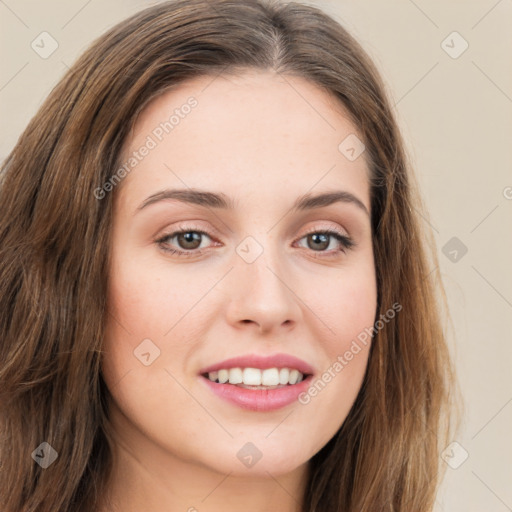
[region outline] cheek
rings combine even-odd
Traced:
[[[337,300],[333,302],[331,314],[333,329],[335,333],[329,340],[328,352],[336,356],[340,351],[348,349],[352,340],[356,339],[359,335],[372,326],[375,320],[376,308],[376,292],[375,288],[370,282],[365,286],[345,287],[338,295]]]
[[[188,435],[187,429],[199,429],[205,422],[204,411],[195,404],[186,390],[187,386],[182,374],[184,364],[196,346],[192,340],[201,338],[195,334],[197,328],[186,314],[197,300],[194,296],[194,290],[186,286],[182,275],[182,282],[162,277],[162,273],[139,261],[121,261],[110,275],[108,300],[109,308],[103,346],[102,374],[116,406],[123,415],[114,414],[113,418],[129,418],[129,423],[122,419],[122,431],[131,423],[149,438],[160,439],[164,428],[172,438],[183,439]],[[187,418],[187,422],[177,421],[176,411]],[[173,451],[179,452],[179,447],[174,446]]]
[[[341,290],[336,302],[337,315],[334,321],[334,328],[336,335],[330,338],[327,351],[331,363],[329,367],[330,374],[343,374],[342,385],[351,388],[356,395],[363,377],[366,367],[371,341],[371,329],[374,324],[377,305],[377,293],[374,272],[367,271],[366,275],[349,281]],[[335,363],[341,363],[342,368]]]
[[[368,265],[356,270],[352,269],[344,273],[340,273],[336,279],[329,282],[324,282],[323,293],[317,293],[310,298],[311,304],[314,304],[314,312],[322,321],[326,328],[323,338],[324,349],[332,361],[349,348],[353,340],[374,324],[377,305],[377,292],[374,268]]]
[[[108,304],[108,312],[103,345],[104,355],[102,368],[105,380],[113,392],[114,386],[118,392],[124,387],[117,384],[121,382],[125,385],[134,378],[152,376],[157,368],[162,368],[168,355],[164,343],[168,343],[171,336],[165,336],[175,322],[170,312],[175,309],[168,305],[177,303],[177,293],[170,288],[165,295],[162,283],[156,273],[151,271],[151,267],[134,258],[115,258],[109,277]],[[137,397],[138,388],[134,388],[133,393]],[[147,400],[137,401],[146,404]]]
[[[177,269],[173,271],[163,260],[157,262],[144,253],[150,253],[147,248],[141,250],[140,255],[137,250],[131,249],[131,258],[118,258],[109,277],[109,291],[108,296],[109,310],[117,322],[115,327],[118,336],[131,338],[132,343],[139,342],[146,338],[151,338],[158,344],[157,339],[167,346],[172,339],[177,338],[182,327],[182,321],[197,302],[214,283],[214,278],[205,280],[191,279],[191,275]]]
[[[307,391],[298,399],[310,414],[323,419],[318,422],[311,422],[319,448],[337,431],[347,416],[360,389],[366,369],[371,341],[371,329],[374,324],[377,304],[377,294],[375,276],[372,266],[361,266],[361,271],[357,272],[353,270],[345,275],[341,274],[336,283],[324,287],[324,293],[313,297],[315,313],[322,321],[322,347],[326,356],[325,363],[313,380]]]

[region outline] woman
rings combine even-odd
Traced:
[[[6,511],[196,510],[201,511],[431,511],[440,477],[439,454],[447,444],[445,413],[449,402],[452,374],[436,298],[439,289],[435,252],[428,253],[417,211],[422,210],[397,125],[379,75],[363,49],[338,23],[314,7],[263,1],[177,0],[146,9],[114,27],[86,51],[51,93],[3,165],[0,194],[1,386],[0,509]]]

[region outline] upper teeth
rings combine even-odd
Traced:
[[[225,369],[209,372],[208,379],[214,382],[234,384],[240,384],[258,386],[262,385],[266,386],[285,385],[289,384],[292,385],[302,381],[304,375],[296,369],[282,368],[271,368],[263,370],[255,368],[237,368]]]

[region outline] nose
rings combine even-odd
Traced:
[[[283,263],[279,261],[279,255],[272,253],[267,249],[255,260],[250,263],[237,255],[235,259],[235,267],[230,274],[230,289],[228,293],[230,300],[227,310],[227,321],[236,328],[255,329],[261,334],[275,332],[285,328],[290,329],[299,321],[301,314],[300,299],[294,290],[293,281]]]

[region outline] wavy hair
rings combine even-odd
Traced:
[[[399,314],[375,334],[362,387],[343,425],[330,441],[309,461],[310,469],[302,512],[426,512],[432,509],[442,472],[439,454],[447,441],[454,380],[443,324],[444,295],[431,235],[419,215],[423,208],[385,86],[374,64],[357,41],[334,19],[313,5],[265,0],[176,0],[152,6],[126,19],[95,40],[58,83],[28,125],[0,169],[0,508],[3,512],[97,511],[112,474],[113,440],[107,404],[109,393],[101,374],[103,332],[108,312],[106,303],[114,191],[99,200],[94,191],[108,182],[119,165],[122,146],[139,113],[151,100],[174,85],[197,76],[263,70],[302,77],[336,96],[363,136],[370,173],[371,218],[378,293],[377,319],[396,301],[403,307]],[[54,463],[45,470],[33,461],[32,453],[45,440],[59,453]]]

